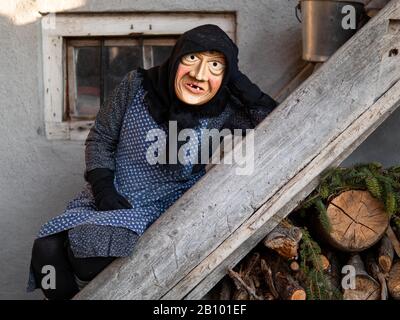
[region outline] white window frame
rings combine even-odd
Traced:
[[[63,121],[63,117],[67,95],[65,91],[67,79],[66,66],[66,44],[65,37],[124,36],[133,35],[179,35],[190,29],[203,24],[216,24],[230,36],[236,42],[236,15],[230,12],[222,13],[170,12],[154,13],[52,13],[43,17],[42,22],[43,75],[44,87],[44,116],[46,137],[50,140],[85,140],[94,121]]]

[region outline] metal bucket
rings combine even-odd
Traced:
[[[312,62],[324,62],[356,32],[363,14],[364,10],[363,0],[353,1],[313,0],[300,0],[299,6],[300,8],[302,19],[303,55],[303,59]],[[345,5],[350,5],[354,7],[356,15],[356,29],[343,29],[342,22],[346,15],[346,11],[342,14],[342,10]]]

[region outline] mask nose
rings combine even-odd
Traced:
[[[196,78],[196,80],[201,81],[208,81],[208,73],[207,60],[205,59],[203,60],[201,60],[201,61],[196,67],[191,74],[192,77]]]

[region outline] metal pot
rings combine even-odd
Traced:
[[[298,7],[301,12],[302,20],[303,54],[303,59],[312,62],[324,62],[356,32],[360,21],[364,12],[364,0],[345,1],[337,0],[300,0]],[[344,29],[342,25],[342,21],[346,14],[341,12],[345,5],[350,5],[354,7],[356,15],[356,29]]]

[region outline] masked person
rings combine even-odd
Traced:
[[[276,106],[275,101],[264,93],[243,74],[238,70],[238,48],[224,31],[214,25],[202,25],[186,32],[178,39],[169,58],[160,66],[146,70],[140,69],[129,72],[100,109],[86,142],[86,168],[85,172],[86,186],[68,205],[64,213],[43,225],[32,248],[31,270],[28,291],[41,287],[47,299],[70,299],[84,283],[91,280],[115,258],[130,256],[137,240],[152,223],[205,174],[205,165],[192,163],[170,165],[150,164],[145,155],[152,143],[145,138],[152,129],[161,129],[167,132],[170,121],[176,121],[178,130],[189,127],[199,133],[201,129],[251,129],[266,117]],[[42,268],[49,265],[55,269],[55,289],[50,285],[47,271]],[[201,144],[200,138],[196,143]]]

